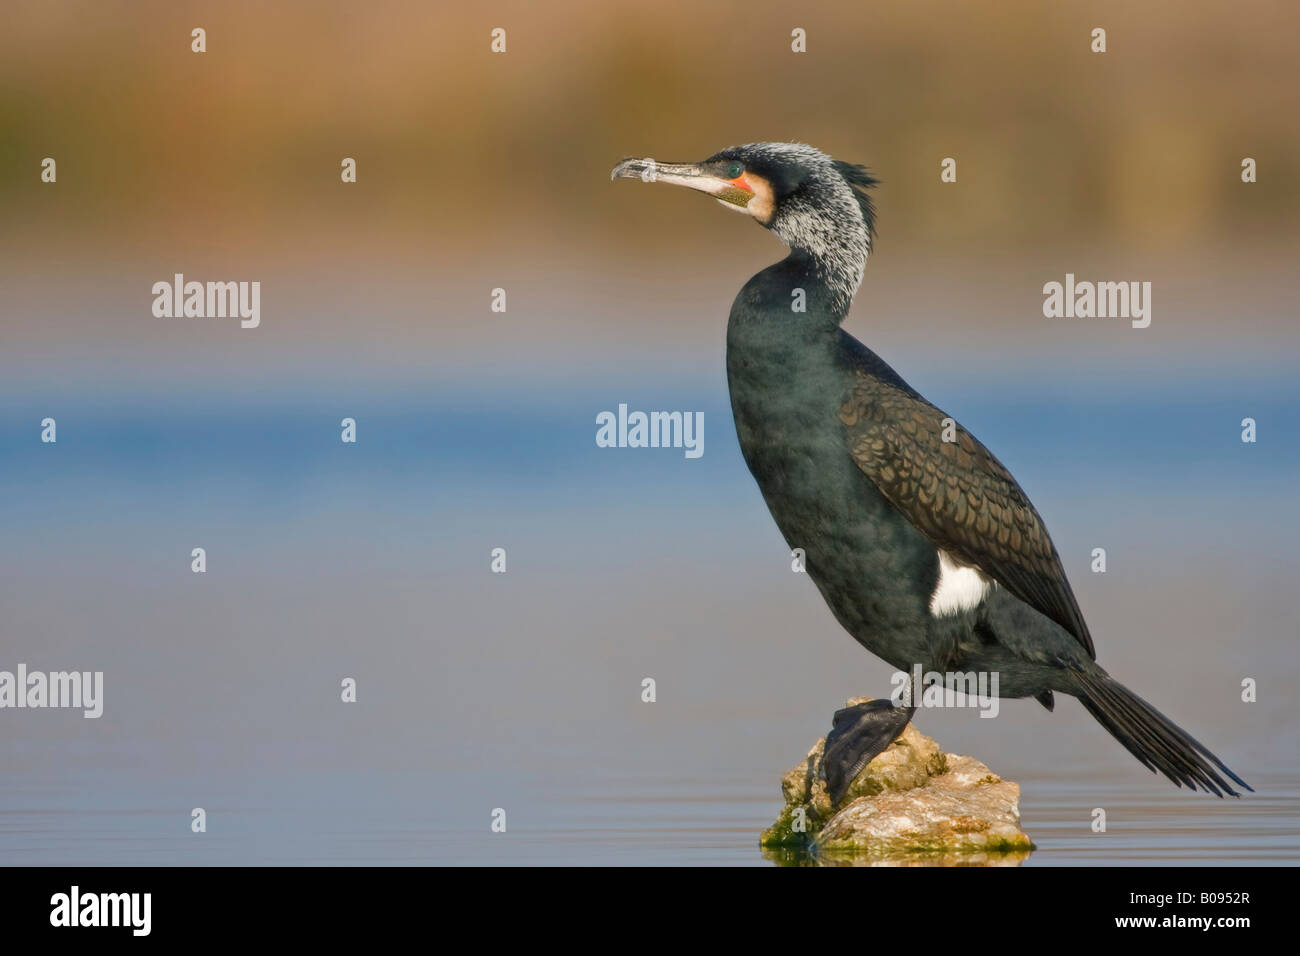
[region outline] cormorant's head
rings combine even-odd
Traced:
[[[850,300],[861,281],[874,236],[874,205],[866,191],[877,182],[864,168],[838,161],[810,146],[796,143],[760,143],[728,148],[699,163],[659,163],[651,159],[625,159],[612,170],[611,179],[632,178],[684,186],[707,193],[727,207],[747,213],[792,248],[811,257],[834,290]]]

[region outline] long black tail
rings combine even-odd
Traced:
[[[1162,773],[1180,787],[1200,788],[1217,796],[1240,796],[1220,775],[1220,771],[1245,790],[1253,792],[1252,788],[1228,768],[1210,751],[1136,694],[1099,669],[1095,672],[1074,671],[1080,689],[1076,695],[1085,708],[1148,769]]]

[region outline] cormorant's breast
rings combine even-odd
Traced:
[[[902,647],[926,627],[926,579],[936,575],[936,551],[881,494],[853,462],[840,412],[855,381],[838,316],[827,307],[828,294],[800,263],[787,260],[759,273],[744,286],[733,304],[727,334],[727,369],[732,408],[741,450],[768,507],[791,549],[804,550],[807,571],[842,624],[863,644],[889,662],[914,660]]]

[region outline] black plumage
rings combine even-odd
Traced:
[[[789,256],[752,277],[735,298],[727,328],[727,379],[741,451],[788,546],[803,549],[809,576],[842,626],[863,646],[903,672],[998,672],[1001,698],[1034,697],[1051,711],[1056,690],[1073,696],[1142,763],[1180,785],[1236,796],[1227,779],[1251,789],[1202,745],[1096,665],[1093,642],[1054,545],[1039,514],[1008,470],[975,437],[922,397],[875,353],[841,329],[874,241],[875,211],[867,190],[877,183],[868,172],[803,145],[766,143],[727,149],[698,164],[657,164],[647,160],[624,160],[612,174],[689,186],[749,214],[790,246]],[[841,796],[856,773],[906,726],[913,709],[872,704],[838,711],[827,741],[827,776],[833,798]]]

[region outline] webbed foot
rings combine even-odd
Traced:
[[[895,706],[891,700],[873,700],[841,709],[834,714],[832,730],[827,734],[822,766],[833,807],[840,803],[852,782],[861,771],[902,733],[915,711],[914,707]]]

